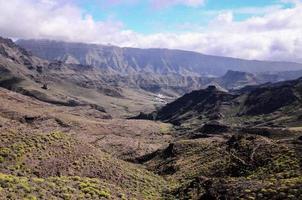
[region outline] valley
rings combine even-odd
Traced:
[[[19,40],[15,43],[11,39],[0,38],[0,199],[134,199],[141,200],[178,199],[209,200],[214,199],[302,199],[302,78],[302,64],[285,62],[254,61],[205,55],[181,50],[122,48],[111,46],[41,40]]]

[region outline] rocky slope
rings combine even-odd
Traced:
[[[302,190],[301,157],[301,150],[302,142],[295,138],[289,141],[275,140],[260,136],[243,133],[233,135],[234,133],[226,133],[222,136],[218,136],[199,139],[182,139],[172,144],[167,148],[150,155],[141,161],[151,170],[156,172],[171,181],[179,184],[170,192],[178,199],[247,199],[300,199]],[[286,137],[293,137],[289,133]]]
[[[7,130],[11,130],[19,132],[44,133],[50,133],[56,131],[67,133],[80,140],[90,144],[114,156],[125,160],[134,158],[154,151],[168,144],[172,140],[171,131],[172,127],[168,124],[157,122],[120,119],[112,119],[108,114],[98,110],[89,106],[64,106],[47,103],[1,88],[0,89],[0,131],[6,132]]]
[[[245,115],[253,115],[268,114],[273,112],[279,109],[289,106],[299,106],[301,102],[302,78],[292,81],[282,82],[274,84],[270,84],[263,87],[257,87],[249,93],[243,104],[240,114]]]
[[[125,199],[162,199],[168,194],[164,191],[169,189],[169,184],[161,177],[152,172],[148,171],[141,166],[129,163],[121,160],[132,160],[137,157],[153,152],[168,145],[172,138],[170,125],[157,122],[129,120],[108,119],[109,115],[88,106],[63,106],[42,102],[34,98],[0,88],[0,199]]]
[[[13,132],[1,132],[0,145],[1,149],[0,154],[0,176],[1,198],[8,199],[21,199],[26,198],[30,199],[34,198],[39,199],[79,199],[118,199],[122,198],[127,199],[131,198],[144,199],[158,199],[162,198],[165,182],[162,178],[136,165],[130,164],[112,157],[108,154],[104,153],[93,147],[68,136],[62,133],[40,134]]]
[[[154,119],[172,123],[176,125],[175,130],[177,130],[176,139],[166,148],[138,158],[137,162],[146,165],[148,169],[161,175],[171,182],[178,183],[168,192],[179,199],[301,199],[302,189],[302,149],[301,92],[302,78],[296,80],[256,86],[231,93],[221,91],[212,86],[204,90],[194,91],[185,95],[154,113],[147,115],[140,114],[140,117]]]
[[[163,121],[167,121],[174,124],[180,124],[188,120],[200,119],[201,120],[204,118],[215,119],[219,119],[221,110],[224,105],[230,104],[230,102],[238,96],[230,94],[226,92],[220,91],[214,86],[209,86],[207,89],[195,91],[191,92],[192,93],[187,94],[173,102],[168,104],[161,109],[156,113],[156,118]]]

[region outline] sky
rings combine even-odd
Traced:
[[[241,58],[248,59],[302,62],[302,0],[8,0],[0,0],[0,36],[16,39],[22,38],[27,39],[46,39],[90,43],[117,45],[123,47],[154,48],[168,48],[195,51],[206,54]]]

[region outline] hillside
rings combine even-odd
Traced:
[[[24,133],[8,131],[6,132],[1,132],[0,144],[1,148],[0,157],[1,161],[0,168],[0,176],[1,198],[9,198],[13,199],[26,198],[47,199],[51,198],[64,199],[72,199],[76,198],[85,199],[99,199],[106,198],[115,199],[124,198],[153,199],[161,198],[161,193],[166,184],[162,178],[149,172],[142,168],[113,158],[109,155],[98,150],[91,146],[73,139],[62,133],[40,134]]]
[[[170,192],[179,199],[275,199],[301,199],[302,178],[301,169],[301,148],[302,142],[295,138],[290,141],[279,141],[260,136],[243,133],[235,135],[230,132],[223,135],[206,138],[196,139],[182,139],[170,145],[168,148],[148,156],[141,160],[149,169],[158,173],[173,182],[177,182],[179,185]]]
[[[178,99],[173,102],[169,103],[157,111],[150,114],[140,114],[137,118],[153,119],[160,120],[178,125],[199,127],[203,124],[213,120],[217,120],[228,125],[237,126],[247,125],[252,126],[301,126],[301,117],[302,113],[301,100],[301,91],[302,79],[300,79],[276,83],[270,83],[258,86],[248,87],[230,92],[221,91],[214,86],[210,86],[206,89],[191,92]]]
[[[108,115],[87,106],[60,106],[39,101],[40,100],[0,88],[0,169],[0,199],[36,199],[129,199],[133,198],[140,199],[160,199],[167,194],[163,191],[169,188],[169,184],[161,177],[146,170],[141,166],[129,163],[121,160],[129,160],[152,152],[167,145],[171,139],[170,125],[156,122],[129,120],[108,119]]]
[[[302,150],[301,133],[302,127],[301,118],[302,114],[301,99],[301,92],[302,78],[296,80],[251,87],[230,93],[220,90],[213,86],[203,90],[194,91],[168,104],[158,111],[150,114],[142,114],[137,118],[153,119],[173,123],[176,131],[175,140],[166,148],[136,159],[138,163],[144,164],[151,170],[164,177],[168,180],[177,184],[169,193],[180,199],[301,199],[302,185]]]
[[[122,159],[131,159],[154,151],[167,145],[172,139],[171,131],[172,127],[168,124],[158,122],[117,119],[113,119],[106,113],[94,109],[89,106],[60,106],[44,102],[1,88],[0,89],[0,98],[1,102],[0,107],[0,131],[12,130],[17,132],[22,131],[33,133],[49,133],[57,131],[67,133],[75,138],[88,143],[110,154]]]
[[[169,122],[175,124],[180,124],[186,120],[201,119],[208,118],[212,119],[220,117],[221,109],[222,106],[232,101],[232,100],[237,97],[225,92],[217,90],[215,86],[211,86],[206,89],[202,90],[194,91],[188,94],[187,94],[173,102],[168,104],[161,109],[156,113],[156,119]]]

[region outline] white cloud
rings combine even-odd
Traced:
[[[24,38],[43,38],[58,39],[72,41],[95,42],[97,37],[104,38],[101,42],[105,42],[106,39],[110,39],[109,35],[113,35],[118,34],[122,27],[122,23],[113,21],[95,21],[92,16],[83,12],[82,10],[66,1],[66,3],[61,3],[64,1],[50,0],[0,0],[0,34],[7,37]]]
[[[197,51],[208,54],[237,57],[251,59],[285,60],[302,62],[302,5],[298,3],[292,8],[284,9],[272,9],[271,12],[266,12],[260,16],[250,18],[241,22],[235,21],[233,16],[236,11],[226,11],[217,15],[207,27],[204,27],[197,31],[190,31],[182,33],[157,33],[145,35],[124,28],[121,22],[109,20],[105,21],[96,21],[88,14],[74,5],[67,0],[63,4],[61,0],[0,0],[0,35],[5,37],[22,38],[45,38],[70,41],[107,44],[108,43],[120,46],[140,47],[145,48],[153,47],[168,48],[173,48]]]
[[[200,6],[204,4],[205,0],[150,0],[151,4],[155,7],[157,8],[161,8],[170,6],[179,5],[183,5],[192,7],[196,7]]]
[[[227,11],[225,12],[219,13],[215,19],[210,23],[210,25],[217,26],[219,26],[229,24],[233,22],[233,12],[231,11]]]

